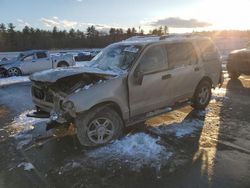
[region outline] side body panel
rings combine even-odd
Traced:
[[[215,50],[210,53],[205,53],[202,49],[201,45],[197,42],[195,42],[197,51],[199,51],[199,56],[200,60],[202,63],[203,70],[204,72],[204,76],[210,78],[212,81],[215,88],[220,82],[222,74],[222,64],[220,59],[220,55],[217,48],[215,47],[213,42],[210,40],[208,40],[209,44],[211,44],[213,49]]]
[[[75,105],[76,109],[76,113],[81,113],[86,111],[99,104],[108,102],[112,102],[116,104],[120,107],[122,115],[124,120],[127,120],[129,117],[128,97],[127,92],[127,76],[126,74],[116,78],[104,81],[98,84],[96,84],[89,88],[90,89],[81,90],[68,96],[66,99],[72,101]]]

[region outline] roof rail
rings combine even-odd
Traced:
[[[186,34],[172,34],[160,36],[152,35],[138,36],[134,36],[127,39],[124,41],[146,41],[144,42],[149,41],[156,41],[165,40],[171,38],[195,38],[199,37],[198,38],[202,37],[201,35],[197,34],[188,33]]]
[[[159,41],[160,39],[160,37],[159,36],[151,35],[146,35],[144,36],[134,36],[127,39],[124,41]]]

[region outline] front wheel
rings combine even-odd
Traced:
[[[20,69],[19,69],[15,67],[8,69],[7,73],[9,77],[10,76],[21,76],[22,73],[21,73]]]
[[[80,116],[76,119],[77,135],[78,138],[81,144],[85,146],[91,146],[91,147],[104,145],[115,139],[119,138],[122,134],[123,130],[123,122],[119,114],[111,108],[109,107],[99,107],[93,109],[86,113]]]
[[[202,80],[197,87],[194,95],[192,101],[192,107],[196,109],[205,109],[209,103],[211,98],[211,90],[212,86],[210,82],[206,80]]]

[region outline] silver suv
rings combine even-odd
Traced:
[[[52,121],[62,124],[74,123],[77,128],[77,135],[81,144],[87,146],[96,146],[105,144],[121,136],[124,127],[132,125],[144,121],[149,118],[169,111],[190,103],[195,109],[204,109],[209,103],[211,96],[211,89],[219,85],[222,81],[221,65],[219,53],[210,39],[202,37],[169,37],[162,39],[155,37],[146,38],[142,37],[137,37],[132,39],[113,44],[102,50],[90,63],[88,67],[75,67],[50,70],[34,74],[30,77],[32,81],[32,97],[38,111],[32,116],[41,117],[48,113]]]

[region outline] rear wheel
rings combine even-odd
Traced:
[[[123,122],[119,114],[111,108],[109,107],[99,107],[89,111],[89,112],[82,115],[76,119],[77,135],[78,138],[81,144],[85,146],[93,146],[91,147],[104,145],[115,139],[119,138],[122,134],[123,130]]]
[[[234,80],[238,79],[240,75],[241,74],[235,71],[229,71],[228,73],[230,78]]]
[[[211,90],[212,86],[210,82],[206,80],[202,80],[197,87],[194,95],[192,101],[193,102],[192,107],[194,107],[196,109],[205,109],[209,103],[211,98]]]
[[[13,68],[8,69],[7,73],[9,77],[10,76],[18,76],[22,75],[21,70],[15,67],[11,67]]]

